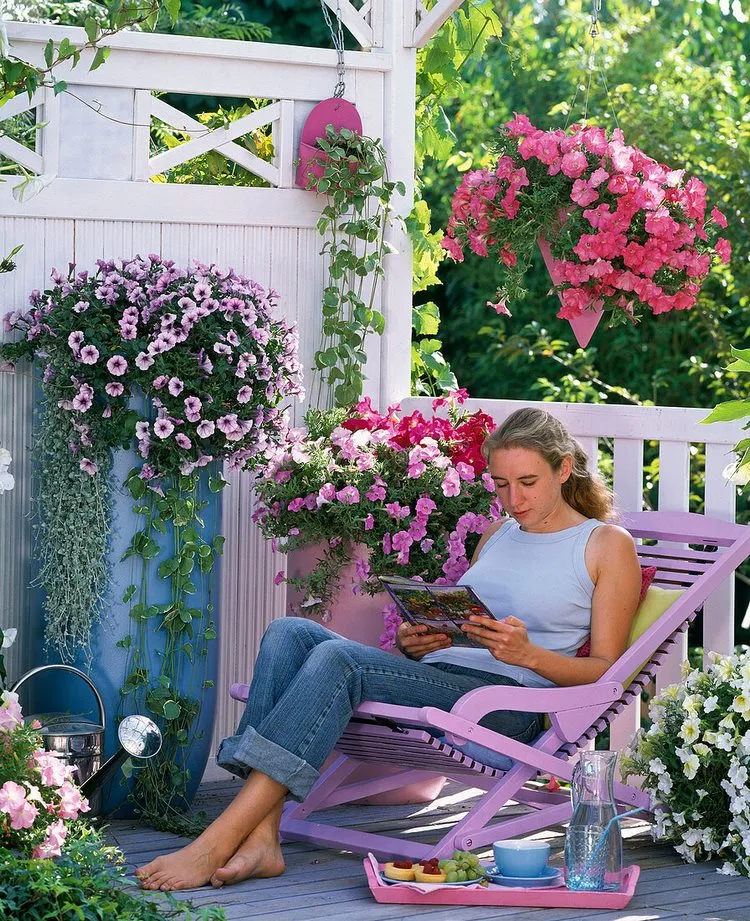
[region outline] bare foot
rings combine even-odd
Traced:
[[[269,878],[281,875],[285,869],[285,863],[277,836],[263,836],[252,833],[243,843],[225,865],[216,869],[209,882],[216,888],[237,883],[250,878]]]
[[[137,869],[135,875],[141,882],[142,888],[152,890],[173,890],[193,888],[208,884],[216,870],[223,866],[229,855],[225,852],[220,852],[212,846],[196,841],[171,854],[162,856]]]

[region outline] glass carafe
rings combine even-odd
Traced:
[[[617,752],[607,751],[582,751],[573,771],[571,789],[573,811],[570,823],[570,828],[591,828],[594,851],[590,857],[604,868],[595,887],[607,890],[616,890],[620,888],[622,869],[622,838],[618,821],[612,821],[618,813],[614,797],[614,786]],[[568,861],[568,853],[566,848],[566,870],[571,871]],[[577,888],[589,888],[583,883]]]

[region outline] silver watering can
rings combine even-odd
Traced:
[[[96,723],[66,714],[50,714],[30,716],[28,720],[37,719],[43,724],[40,730],[45,750],[52,753],[75,769],[77,773],[76,781],[83,795],[88,798],[92,817],[101,813],[101,787],[110,775],[129,757],[149,759],[161,750],[162,738],[159,728],[151,719],[142,715],[126,716],[117,727],[120,749],[102,764],[106,723],[105,709],[100,693],[87,675],[74,667],[61,664],[51,664],[34,668],[21,677],[11,689],[14,693],[29,679],[42,673],[54,669],[70,672],[85,681],[96,698],[100,722]]]

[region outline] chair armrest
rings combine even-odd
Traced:
[[[591,684],[549,688],[531,688],[503,685],[487,686],[468,692],[459,699],[450,712],[455,715],[477,722],[489,713],[499,710],[513,710],[527,712],[558,714],[563,712],[594,708],[601,713],[622,695],[623,689],[621,684],[611,681],[599,682]]]

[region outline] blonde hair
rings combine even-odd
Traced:
[[[590,470],[588,466],[588,456],[581,445],[554,416],[542,409],[530,407],[515,411],[494,431],[485,440],[482,447],[482,454],[488,461],[492,452],[501,449],[520,447],[537,452],[555,471],[559,470],[565,457],[570,456],[572,460],[572,469],[569,477],[561,487],[563,498],[572,508],[588,518],[607,520],[613,518],[613,495],[599,474]]]

